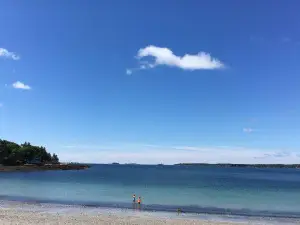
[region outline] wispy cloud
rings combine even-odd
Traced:
[[[276,151],[278,152],[274,152],[264,153],[263,155],[255,157],[254,158],[259,159],[263,159],[270,158],[268,159],[272,158],[270,159],[274,158],[272,159],[277,158],[284,158],[289,157],[293,155],[291,152],[283,151]],[[300,159],[300,155],[296,154],[295,153],[295,157],[299,157]]]
[[[283,37],[281,40],[282,42],[287,43],[292,41],[292,39],[288,37]]]
[[[279,152],[275,152],[277,153],[273,154],[273,157],[280,157],[278,158],[282,157],[286,157],[291,155],[291,153],[286,151],[283,151]]]
[[[111,146],[101,145],[97,145],[81,144],[75,144],[71,145],[64,145],[60,146],[63,148],[70,149],[97,149],[95,150],[100,149],[110,149],[113,147]]]
[[[126,69],[126,73],[127,75],[131,75],[133,73],[132,69]]]
[[[31,87],[30,86],[23,83],[19,81],[18,81],[14,83],[13,82],[12,86],[17,89],[30,90],[31,90]]]
[[[284,44],[299,45],[300,43],[300,41],[296,39],[286,36],[281,37],[269,38],[262,37],[258,36],[251,36],[250,39],[250,41],[255,43],[272,44]]]
[[[123,144],[111,146],[112,145],[104,146],[91,146],[83,144],[84,148],[80,148],[79,145],[75,148],[72,146],[72,151],[64,148],[58,152],[62,161],[71,161],[97,163],[109,163],[113,162],[128,163],[155,164],[159,163],[170,164],[186,162],[197,163],[247,163],[252,164],[256,163],[260,164],[267,163],[298,163],[300,156],[298,152],[281,150],[276,149],[272,150],[257,149],[242,147],[232,147],[228,146],[224,147],[210,147],[188,146],[170,146],[142,144]],[[59,147],[54,150],[59,150]]]
[[[204,52],[200,52],[194,55],[190,54],[186,54],[183,56],[178,56],[173,53],[169,48],[164,48],[151,45],[146,47],[139,50],[136,57],[139,61],[140,65],[138,68],[131,69],[127,69],[125,73],[130,74],[135,70],[151,69],[152,68],[163,65],[171,67],[175,67],[180,68],[184,70],[191,70],[189,71],[198,70],[211,70],[225,68],[225,65],[221,61],[217,59],[212,57],[209,53]],[[140,61],[145,58],[150,57],[154,59],[151,62],[147,61]]]
[[[206,151],[210,149],[210,148],[199,147],[191,146],[175,146],[171,148],[174,148],[172,149],[187,151]]]
[[[3,58],[15,60],[19,60],[20,58],[21,57],[17,54],[13,52],[8,51],[7,49],[1,48],[0,49],[0,59],[1,57]]]
[[[246,133],[250,133],[254,132],[254,129],[250,128],[243,128],[243,132]]]

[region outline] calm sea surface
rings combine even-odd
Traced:
[[[93,165],[90,169],[79,171],[56,171],[36,172],[0,173],[0,199],[72,204],[106,207],[127,208],[132,208],[132,193],[143,198],[143,210],[166,211],[174,212],[179,206],[185,212],[234,215],[245,216],[268,216],[300,218],[300,169],[268,169],[234,168],[198,167],[170,166],[149,166],[127,165]]]

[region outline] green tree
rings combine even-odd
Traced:
[[[7,165],[18,165],[35,160],[36,160],[42,163],[50,163],[48,162],[58,163],[59,161],[58,156],[55,154],[51,155],[51,154],[47,152],[46,148],[41,146],[37,146],[31,145],[28,141],[23,144],[19,145],[15,143],[0,139],[0,164]]]
[[[52,157],[52,162],[57,163],[59,162],[59,158],[58,157],[54,152],[52,156],[51,159]]]

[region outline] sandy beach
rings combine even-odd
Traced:
[[[70,210],[62,211],[58,210],[56,212],[44,205],[33,204],[17,203],[0,204],[0,224],[3,225],[22,224],[26,225],[51,224],[84,224],[91,225],[95,224],[100,225],[116,224],[129,225],[149,225],[172,224],[179,225],[183,224],[192,225],[233,225],[246,224],[244,223],[236,223],[220,222],[204,221],[196,219],[187,219],[180,216],[177,218],[171,218],[156,216],[150,214],[138,213],[134,215],[129,213],[128,215],[125,213],[108,212],[95,211],[91,212],[84,208],[79,209],[75,211]]]
[[[179,225],[183,224],[192,225],[233,225],[238,223],[228,223],[208,222],[196,220],[170,219],[160,219],[132,216],[128,216],[106,215],[102,214],[94,215],[81,214],[77,215],[67,215],[59,214],[55,215],[47,213],[21,212],[14,210],[1,210],[0,215],[1,220],[0,224],[6,225],[19,224],[29,225],[46,224],[91,224],[89,225],[98,224],[104,225],[111,224],[126,224],[139,225],[137,224],[146,225],[150,225],[158,224],[156,225],[165,224],[175,224]]]

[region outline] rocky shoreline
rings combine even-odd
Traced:
[[[26,165],[12,166],[0,166],[0,172],[22,172],[39,171],[58,170],[81,170],[90,168],[90,166],[89,165],[77,164],[47,164],[43,165],[25,164]]]

